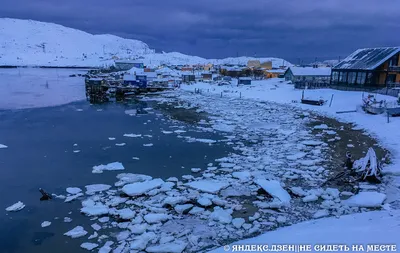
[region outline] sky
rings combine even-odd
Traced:
[[[158,52],[169,52],[174,51],[209,58],[219,58],[241,56],[272,57],[281,57],[294,63],[318,60],[343,58],[358,48],[389,46],[400,46],[399,0],[229,0],[69,0],[65,1],[53,0],[0,0],[0,17],[30,19],[47,22],[51,22],[97,34],[107,33],[143,41]]]

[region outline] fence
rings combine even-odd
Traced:
[[[297,89],[318,89],[329,88],[338,90],[351,91],[363,91],[367,92],[380,94],[385,95],[396,97],[398,97],[400,92],[400,83],[391,83],[386,86],[388,87],[383,88],[363,86],[356,86],[334,85],[330,85],[330,83],[325,81],[296,81],[293,86]]]

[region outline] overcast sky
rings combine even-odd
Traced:
[[[108,33],[128,38],[139,39],[158,51],[177,51],[187,54],[196,55],[208,58],[219,58],[238,55],[283,57],[295,63],[299,57],[308,62],[316,57],[336,59],[347,55],[356,49],[364,47],[400,46],[400,23],[399,18],[400,0],[98,0],[94,1],[90,0],[0,0],[0,17],[20,18],[51,22],[97,34]]]

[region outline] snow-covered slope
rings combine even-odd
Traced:
[[[24,20],[5,18],[0,18],[0,65],[23,66],[54,66],[63,67],[67,66],[86,67],[99,67],[112,64],[114,58],[125,59],[139,59],[143,61],[145,65],[155,67],[163,64],[168,65],[203,64],[211,63],[220,64],[246,65],[249,60],[253,60],[256,58],[244,57],[220,59],[205,59],[200,57],[187,55],[178,52],[162,53],[158,54],[145,43],[137,40],[125,39],[112,35],[94,35],[75,29],[65,27],[60,25],[30,20]],[[271,61],[274,67],[282,66],[283,62],[287,66],[291,64],[279,58],[260,58],[260,62]]]
[[[101,66],[109,63],[113,56],[122,58],[135,57],[154,52],[150,50],[147,44],[137,40],[130,40],[111,35],[94,35],[78,30],[51,23],[47,23],[29,20],[25,20],[2,18],[0,21],[0,65],[9,65],[22,66],[26,65],[39,66]]]

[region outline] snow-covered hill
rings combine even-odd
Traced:
[[[205,59],[200,57],[187,55],[178,52],[162,53],[155,53],[155,50],[150,49],[148,45],[142,41],[122,38],[112,35],[94,35],[75,29],[70,28],[55,24],[36,21],[5,18],[0,18],[0,66],[4,65],[19,66],[50,66],[65,67],[69,66],[84,67],[99,67],[112,64],[114,59],[141,59],[145,65],[152,66],[157,66],[162,64],[173,65],[217,63],[222,64],[245,65],[250,60],[256,59],[249,57],[244,57],[220,59]],[[272,61],[274,67],[280,66],[284,63],[287,66],[292,64],[278,58],[263,58],[259,61]]]
[[[139,56],[155,52],[150,50],[147,44],[137,40],[130,40],[111,35],[94,35],[78,30],[51,23],[47,23],[29,20],[23,20],[3,18],[0,21],[0,65],[14,65],[19,66],[23,65],[44,66],[101,66],[105,64],[115,56],[122,58]]]

